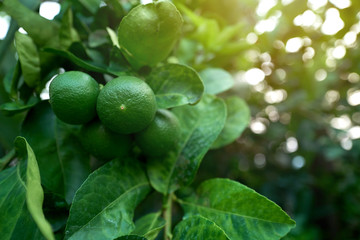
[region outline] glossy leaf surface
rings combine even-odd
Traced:
[[[231,240],[246,239],[279,239],[284,236],[295,226],[295,222],[277,205],[265,197],[257,193],[253,190],[237,182],[227,179],[212,179],[202,183],[198,188],[196,192],[196,197],[192,197],[180,202],[187,216],[199,215],[209,219],[222,229]]]
[[[40,59],[38,51],[36,46],[32,39],[28,35],[17,32],[15,36],[16,49],[20,60],[21,68],[24,78],[25,83],[30,87],[35,87],[41,81],[40,74]]]
[[[81,187],[76,193],[73,203],[70,210],[70,214],[65,233],[65,239],[104,239],[112,239],[129,234],[134,230],[135,226],[132,221],[134,209],[144,198],[150,190],[149,184],[144,172],[134,159],[116,159],[108,163],[91,174]]]
[[[225,101],[227,108],[227,116],[226,123],[222,131],[219,136],[213,144],[212,148],[220,148],[227,145],[231,143],[241,136],[242,133],[249,124],[250,120],[250,110],[248,106],[245,101],[240,98],[235,96],[232,96],[225,99]]]
[[[38,166],[35,155],[31,147],[23,137],[18,137],[15,141],[15,146],[16,150],[22,159],[27,159],[26,178],[26,199],[27,207],[32,217],[36,223],[42,233],[46,239],[55,239],[53,234],[52,229],[49,223],[45,218],[42,208],[42,206],[44,199],[44,193],[41,185],[41,181],[40,174]]]
[[[234,81],[232,76],[226,71],[222,69],[218,68],[207,68],[199,73],[204,83],[205,88],[205,92],[209,94],[217,94],[225,91],[229,89],[234,85]]]
[[[169,193],[174,191],[185,185],[190,184],[196,173],[203,157],[220,133],[225,124],[226,116],[226,108],[223,100],[210,95],[205,95],[199,103],[193,106],[185,106],[173,109],[173,113],[178,117],[182,129],[181,138],[178,142],[180,149],[176,152],[171,152],[166,156],[161,159],[159,158],[149,159],[148,166],[148,173],[152,186],[158,191],[164,193]]]
[[[41,185],[39,171],[34,153],[24,138],[18,137],[16,140],[15,144],[18,154],[21,159],[17,166],[5,170],[0,173],[0,225],[1,239],[20,239],[25,237],[27,239],[43,239],[42,235],[47,239],[55,239],[50,225],[46,219],[45,219],[42,207],[44,195]]]
[[[63,123],[56,118],[50,107],[49,103],[44,101],[40,103],[30,111],[25,120],[22,127],[21,133],[28,141],[31,145],[37,157],[42,183],[50,190],[64,196],[68,203],[70,204],[77,189],[90,173],[90,156],[83,150],[79,141],[75,135],[76,127]]]
[[[57,22],[46,19],[42,17],[22,4],[17,0],[4,0],[2,5],[5,12],[15,19],[18,24],[23,28],[34,41],[37,45],[41,46],[48,45],[53,45],[51,46],[57,45],[56,38],[58,32],[59,26]]]
[[[39,100],[35,98],[31,98],[29,102],[26,104],[25,104],[20,101],[4,103],[5,104],[0,105],[0,111],[4,113],[4,115],[8,116],[12,116],[19,113],[23,112],[30,109],[35,106],[38,102]]]
[[[155,240],[158,235],[165,225],[165,221],[161,216],[161,212],[157,212],[155,213],[151,213],[144,216],[139,219],[135,222],[135,229],[132,233],[132,234],[145,237],[146,239],[151,240]]]
[[[175,227],[174,232],[174,240],[191,240],[195,239],[212,240],[228,240],[227,236],[222,229],[213,222],[201,216],[192,216],[183,220]]]
[[[148,77],[147,82],[155,93],[157,102],[159,108],[169,108],[189,104],[193,104],[199,101],[202,95],[204,90],[204,86],[199,76],[196,71],[191,68],[184,65],[176,64],[168,64],[154,69]]]

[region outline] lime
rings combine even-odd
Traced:
[[[59,75],[53,79],[49,87],[50,101],[51,106],[56,116],[61,120],[69,124],[83,124],[88,122],[94,118],[96,114],[96,103],[99,92],[99,85],[92,77],[85,73],[77,71],[70,71]]]
[[[153,119],[157,108],[155,96],[151,88],[141,79],[131,76],[121,76],[114,79],[107,83],[102,89],[99,94],[97,104],[97,112],[100,119],[105,126],[118,133],[126,134],[138,132],[148,126]]]
[[[120,43],[121,50],[127,59],[135,68],[139,68],[142,66],[153,66],[164,59],[169,55],[180,36],[183,20],[181,15],[175,6],[169,1],[164,1],[162,0],[144,5],[140,5],[131,10],[123,19],[120,24],[118,31],[119,45]]]
[[[140,132],[135,135],[136,142],[141,149],[145,155],[153,157],[158,156],[163,156],[168,152],[176,149],[177,143],[180,137],[180,125],[178,120],[176,116],[171,112],[167,110],[162,109],[157,111],[153,122],[146,128]]]
[[[116,133],[108,129],[97,119],[87,124],[83,125],[80,131],[80,139],[85,149],[94,156],[100,159],[109,160],[117,157],[121,157],[127,155],[131,148],[132,143],[130,135],[125,135]]]

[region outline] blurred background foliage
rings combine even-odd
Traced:
[[[187,38],[181,41],[177,54],[180,62],[194,65],[198,69],[213,66],[225,68],[235,76],[236,86],[226,94],[235,94],[244,98],[251,108],[252,120],[249,127],[238,141],[222,149],[210,152],[203,161],[197,180],[199,182],[210,177],[230,177],[248,185],[281,205],[297,221],[297,226],[285,239],[358,239],[360,235],[360,117],[359,109],[360,101],[359,61],[360,2],[347,0],[293,0],[270,0],[252,1],[248,0],[206,1],[199,0],[195,1],[175,1],[185,16],[185,34]],[[189,58],[189,52],[196,54],[193,58]]]
[[[199,71],[209,67],[224,68],[234,76],[236,86],[222,95],[227,96],[238,95],[250,105],[252,119],[250,125],[236,142],[224,148],[211,151],[205,157],[194,185],[206,179],[216,177],[226,177],[240,181],[276,202],[296,220],[297,226],[285,239],[358,239],[360,235],[360,60],[358,35],[360,31],[360,1],[352,0],[203,0],[173,0],[185,19],[183,37],[169,61],[187,64]],[[47,18],[61,19],[70,3],[74,12],[73,23],[79,35],[82,45],[73,43],[68,51],[98,66],[108,66],[119,67],[122,63],[111,61],[111,41],[105,29],[109,27],[115,31],[121,18],[140,1],[110,0],[55,1],[21,0],[23,4]],[[19,26],[0,10],[0,104],[9,102],[9,82],[16,71],[17,58],[12,40]],[[11,149],[15,136],[19,135],[20,127],[26,113],[5,116],[5,112],[0,112],[0,158]],[[28,92],[21,78],[18,85],[23,97]],[[106,80],[106,74],[99,74],[100,79]]]

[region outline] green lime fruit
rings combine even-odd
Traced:
[[[146,128],[140,132],[135,135],[136,142],[141,149],[145,155],[152,157],[162,156],[171,150],[175,150],[180,137],[180,125],[178,120],[176,116],[171,112],[167,110],[162,109],[157,111],[153,122]]]
[[[182,16],[174,5],[169,1],[160,0],[155,2],[144,5],[140,5],[131,10],[122,20],[119,26],[118,32],[119,44],[124,55],[133,67],[137,69],[143,66],[153,66],[162,61],[169,55],[180,36],[183,22]]]
[[[76,71],[70,71],[59,75],[53,79],[49,87],[50,103],[55,115],[61,120],[69,124],[83,124],[88,122],[96,116],[96,103],[99,92],[99,85],[91,76],[85,73]]]
[[[123,134],[128,134],[140,131],[149,125],[153,119],[157,108],[155,96],[151,88],[141,79],[131,76],[121,76],[114,79],[107,83],[102,89],[99,94],[97,104],[97,113],[102,123],[111,130]]]
[[[85,150],[97,158],[107,160],[113,159],[117,157],[121,157],[126,156],[129,152],[131,148],[132,142],[130,135],[119,134],[107,129],[99,120],[95,120],[82,126],[80,133],[80,139]]]

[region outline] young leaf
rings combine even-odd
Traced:
[[[17,32],[16,31],[15,38],[16,49],[19,56],[21,67],[25,83],[30,87],[35,87],[39,84],[41,79],[40,76],[40,60],[38,51],[36,46],[32,39],[27,35]]]
[[[64,238],[73,240],[78,239],[113,239],[130,233],[134,230],[135,226],[132,220],[135,207],[140,203],[150,191],[150,187],[147,179],[136,159],[116,159],[108,163],[91,174],[76,193],[73,203],[70,210],[70,215],[67,224]]]
[[[234,85],[234,81],[232,76],[226,71],[222,69],[216,68],[208,68],[200,72],[201,79],[203,80],[205,88],[205,92],[209,94],[214,94],[214,95],[225,91],[229,89]]]
[[[185,212],[186,216],[200,215],[212,221],[224,231],[230,240],[245,239],[262,239],[266,240],[279,239],[284,236],[295,226],[295,222],[277,205],[265,197],[257,193],[253,190],[237,182],[227,179],[212,179],[202,183],[198,188],[196,192],[196,197],[192,197],[184,200],[179,200]]]
[[[204,90],[204,86],[199,76],[196,71],[189,67],[184,65],[176,64],[168,64],[154,69],[148,77],[147,82],[155,93],[157,102],[159,108],[169,108],[189,104],[193,104],[199,101],[202,95]]]
[[[165,225],[165,220],[161,218],[161,212],[157,212],[155,213],[151,213],[144,216],[139,219],[135,222],[135,228],[133,232],[131,234],[135,235],[142,236],[149,240],[155,240],[159,233]]]
[[[228,112],[226,123],[224,128],[212,146],[212,149],[220,148],[229,144],[236,140],[241,135],[244,130],[248,125],[250,121],[250,110],[245,101],[235,96],[232,96],[225,99],[226,107],[227,105],[227,114]]]
[[[23,159],[27,159],[26,180],[26,199],[27,207],[32,217],[36,223],[42,233],[46,239],[55,239],[51,227],[49,223],[45,218],[42,208],[44,197],[44,193],[41,184],[40,174],[34,152],[24,138],[18,137],[15,141],[15,147],[17,151]]]
[[[42,210],[42,206],[44,194],[40,182],[40,177],[34,153],[24,138],[18,137],[15,142],[16,149],[22,159],[16,167],[10,168],[5,170],[0,173],[0,225],[1,239],[7,240],[10,239],[37,239],[41,238],[40,230],[45,239],[55,239],[50,225],[45,218]]]
[[[162,158],[151,158],[148,162],[148,173],[152,186],[158,191],[165,194],[170,193],[185,185],[190,184],[195,175],[203,157],[220,133],[224,126],[226,118],[226,107],[224,101],[219,98],[209,95],[205,95],[199,103],[193,106],[184,106],[173,109],[173,113],[177,116],[180,122],[182,131],[181,136],[178,142],[179,148],[178,152],[173,152]]]
[[[183,220],[175,227],[173,240],[191,240],[196,239],[217,240],[228,240],[227,236],[222,229],[213,222],[208,219],[201,216],[192,216]]]
[[[116,32],[112,29],[108,27],[106,29],[113,45],[114,46],[116,46],[120,51],[120,46],[118,40],[118,38]]]
[[[74,127],[61,122],[54,115],[48,102],[45,101],[40,103],[29,112],[23,124],[21,131],[21,135],[27,138],[37,156],[41,176],[42,184],[48,189],[65,197],[68,203],[71,203],[73,197],[77,189],[90,173],[90,156],[86,154],[77,138],[74,135]]]

